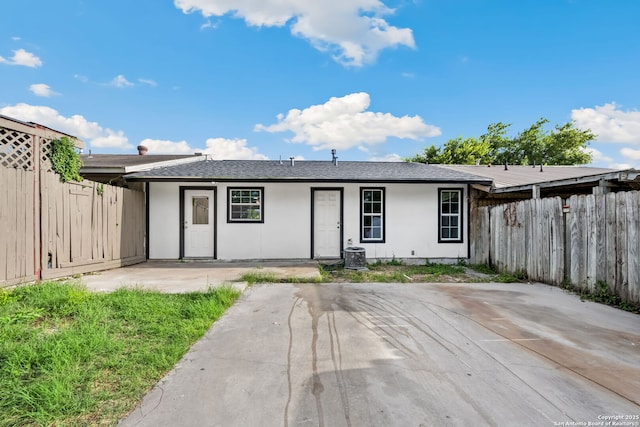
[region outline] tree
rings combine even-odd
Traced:
[[[440,149],[432,145],[422,152],[407,160],[415,162],[451,164],[473,164],[477,161],[487,164],[517,164],[521,165],[538,164],[570,165],[579,164],[585,164],[591,162],[591,155],[585,150],[589,142],[595,139],[596,135],[589,129],[585,130],[577,129],[572,121],[558,126],[550,131],[546,131],[543,126],[549,122],[546,118],[542,118],[513,138],[507,136],[507,131],[511,125],[500,122],[489,125],[486,133],[477,138],[464,138],[460,137],[449,140]]]

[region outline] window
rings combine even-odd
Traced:
[[[439,242],[462,242],[462,190],[458,189],[439,189]]]
[[[263,213],[263,188],[229,188],[228,193],[228,222],[264,222]]]
[[[371,189],[361,188],[361,242],[384,242],[384,189]]]
[[[194,196],[192,199],[192,224],[196,225],[200,224],[203,225],[207,225],[209,222],[209,197],[203,196]]]

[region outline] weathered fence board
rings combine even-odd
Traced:
[[[617,207],[616,218],[617,228],[616,232],[617,260],[617,282],[615,285],[615,289],[620,296],[628,294],[628,276],[627,261],[626,257],[628,253],[627,242],[627,200],[626,193],[616,193],[616,203]]]
[[[38,177],[34,171],[0,166],[0,287],[36,280],[40,277],[46,279],[116,267],[144,261],[145,205],[144,193],[132,190],[84,181],[80,183],[62,183],[55,173],[42,171]],[[98,186],[104,189],[98,195]]]
[[[610,193],[605,195],[605,201],[604,199],[606,216],[605,223],[606,221],[606,238],[606,244],[604,257],[606,258],[606,282],[614,286],[617,282],[618,278],[617,271],[617,242],[616,201],[616,193]]]
[[[36,257],[34,246],[34,239],[36,232],[34,225],[34,211],[35,201],[33,187],[34,171],[20,169],[0,167],[0,222],[2,232],[0,240],[0,286],[14,284],[26,280],[35,280],[37,277],[34,269]]]
[[[631,194],[627,194],[627,250],[628,288],[628,295],[627,299],[632,299],[637,298],[638,290],[637,284],[640,282],[640,262],[638,259],[640,255],[639,238],[640,240],[640,197],[633,198]]]
[[[626,301],[640,303],[640,192],[633,191],[595,195],[572,196],[564,202],[569,208],[569,213],[563,214],[563,199],[557,198],[535,199],[501,205],[476,208],[471,222],[472,250],[470,254],[472,263],[487,263],[502,271],[517,273],[525,271],[530,279],[561,286],[567,279],[574,286],[594,291],[601,284],[606,283],[611,291]]]
[[[56,236],[55,240],[43,238],[43,263],[42,278],[51,278],[115,267],[145,260],[144,242],[145,218],[138,213],[145,211],[145,202],[143,193],[132,190],[100,184],[90,181],[83,181],[79,183],[61,183],[57,175],[51,172],[42,172],[41,181],[46,183],[46,188],[48,193],[46,214],[54,217],[42,221],[52,227],[45,234]],[[126,228],[122,226],[125,219],[127,224]],[[51,259],[50,265],[45,259]]]

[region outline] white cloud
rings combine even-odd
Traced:
[[[105,129],[103,135],[98,137],[91,140],[91,147],[110,148],[132,148],[132,145],[128,143],[128,139],[122,131],[113,131],[109,129]]]
[[[591,129],[597,136],[598,142],[614,142],[640,144],[640,111],[621,111],[616,103],[609,103],[602,106],[597,106],[594,108],[584,108],[572,110],[571,118],[579,129]]]
[[[13,65],[24,66],[34,68],[40,67],[43,64],[40,58],[29,52],[23,49],[13,50],[14,53],[13,57],[9,59],[4,58],[0,55],[0,63],[5,63],[9,65]]]
[[[196,152],[200,152],[211,155],[212,158],[218,160],[265,160],[269,158],[259,153],[257,148],[247,146],[247,139],[208,138],[206,142],[206,149],[194,148],[189,145],[186,141],[176,141],[149,139],[145,139],[139,144],[148,147],[148,154],[191,154]]]
[[[628,148],[623,148],[619,151],[623,157],[637,161],[640,161],[640,150]]]
[[[140,78],[139,77],[138,82],[154,87],[158,86],[157,82],[151,79]]]
[[[122,131],[117,132],[110,129],[101,127],[98,123],[89,121],[80,115],[74,115],[67,118],[54,109],[46,106],[37,106],[21,103],[13,106],[9,106],[0,108],[0,114],[15,118],[24,121],[37,123],[62,132],[78,137],[93,146],[107,147],[124,149],[132,148]]]
[[[108,85],[113,86],[119,88],[130,87],[135,85],[129,81],[122,75],[118,75],[108,83],[110,84]]]
[[[76,79],[84,83],[87,83],[89,81],[88,77],[79,74],[75,74],[74,77]]]
[[[186,141],[181,141],[177,142],[168,140],[145,139],[139,144],[148,147],[148,154],[192,154],[195,150],[189,146]]]
[[[214,23],[211,22],[211,20],[207,20],[205,23],[200,26],[200,30],[203,31],[210,28],[215,30],[216,29],[217,29],[219,24],[218,22]]]
[[[268,157],[259,153],[257,147],[247,147],[247,139],[208,138],[206,142],[207,147],[203,153],[210,154],[214,160],[267,160]]]
[[[600,151],[591,147],[583,149],[584,151],[590,153],[592,156],[592,160],[591,164],[595,166],[621,170],[621,169],[640,168],[640,150],[638,150],[627,148],[622,148],[619,152],[624,160],[633,161],[635,165],[626,162],[624,163],[619,162],[620,156],[615,159],[606,155]]]
[[[286,116],[279,114],[277,123],[267,126],[260,124],[255,126],[255,131],[278,132],[289,131],[295,133],[291,142],[311,145],[314,150],[331,149],[347,149],[360,146],[364,144],[373,145],[383,143],[390,137],[415,140],[425,137],[431,137],[441,135],[439,127],[425,124],[420,116],[408,116],[396,117],[389,113],[372,112],[366,111],[370,104],[370,96],[366,93],[354,93],[341,98],[333,97],[326,103],[309,107],[303,110],[293,109],[288,112]]]
[[[334,60],[349,66],[360,66],[374,61],[382,49],[399,46],[416,47],[411,29],[391,26],[383,17],[395,12],[379,0],[326,0],[322,1],[292,0],[174,0],[174,5],[185,13],[200,12],[205,18],[230,14],[245,21],[247,25],[261,27],[280,27],[289,25],[292,34],[307,40],[318,50],[332,52]]]
[[[369,160],[375,162],[404,162],[403,158],[399,155],[395,153],[391,153],[383,156],[375,156],[370,158]]]
[[[50,89],[52,88],[45,84],[40,83],[42,84],[34,84],[30,85],[29,90],[33,93],[38,96],[44,97],[48,97],[60,94]]]
[[[591,155],[592,159],[592,163],[599,163],[597,164],[609,163],[609,164],[613,162],[613,158],[606,156],[600,151],[594,148],[590,147],[587,148],[584,148],[583,151]]]

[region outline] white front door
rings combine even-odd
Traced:
[[[341,258],[341,240],[341,192],[337,190],[315,190],[313,193],[313,214],[314,222],[313,226],[314,258]]]
[[[214,190],[185,190],[184,195],[184,258],[214,258]]]

